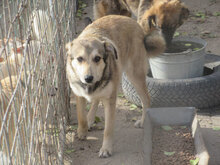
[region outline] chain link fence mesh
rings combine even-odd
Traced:
[[[0,98],[0,164],[38,164],[64,164],[65,160],[65,132],[69,114],[69,88],[66,81],[65,64],[65,43],[74,38],[76,32],[75,27],[76,0],[67,0],[63,1],[55,0],[1,0],[0,5]]]

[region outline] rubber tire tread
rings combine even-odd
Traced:
[[[220,66],[218,66],[213,69],[214,70],[212,74],[205,76],[196,78],[169,80],[171,79],[164,80],[166,79],[155,79],[151,77],[146,76],[147,85],[151,100],[151,107],[195,107],[200,109],[204,108],[208,108],[220,105]],[[141,107],[141,101],[134,88],[127,78],[125,74],[123,74],[122,81],[122,87],[125,97],[131,102]]]

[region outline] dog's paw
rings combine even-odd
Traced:
[[[77,135],[80,140],[85,140],[87,136],[87,130],[78,129],[77,131]]]
[[[107,158],[111,156],[112,154],[112,149],[107,149],[102,147],[99,152],[99,157],[102,158]]]
[[[134,125],[136,128],[143,128],[143,121],[141,120],[137,120]]]

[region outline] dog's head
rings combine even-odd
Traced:
[[[177,28],[181,26],[186,19],[187,19],[189,15],[189,11],[187,7],[182,3],[178,0],[166,0],[166,1],[158,4],[158,10],[157,14],[158,22],[158,26],[160,26],[164,35],[166,41],[168,45],[170,44],[174,34]]]
[[[154,0],[150,9],[145,12],[143,18],[146,20],[148,17],[152,15],[156,15],[157,20],[156,21],[157,26],[161,29],[167,44],[168,45],[171,43],[173,36],[177,28],[181,26],[186,19],[187,19],[189,15],[189,11],[187,7],[179,0]],[[144,21],[143,19],[142,23]]]
[[[117,54],[115,49],[113,45],[107,42],[104,42],[94,38],[90,38],[88,39],[77,39],[70,43],[66,44],[66,46],[69,62],[78,80],[85,85],[91,86],[100,81],[103,79],[104,74],[108,61],[109,56],[112,55],[116,58],[117,58]]]
[[[157,55],[163,53],[166,47],[166,43],[164,37],[161,32],[161,30],[158,26],[157,23],[157,19],[156,15],[150,15],[146,17],[146,14],[144,19],[144,16],[143,19],[140,20],[139,23],[144,30],[146,35],[145,34],[144,41],[145,47],[147,51],[149,57],[159,56]]]

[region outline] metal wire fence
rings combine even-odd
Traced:
[[[65,75],[65,43],[73,38],[75,34],[75,22],[76,0],[67,0],[63,1],[55,0],[1,0],[0,5],[0,98],[0,164],[64,164],[65,137],[66,123],[68,119],[69,105],[69,91]]]

